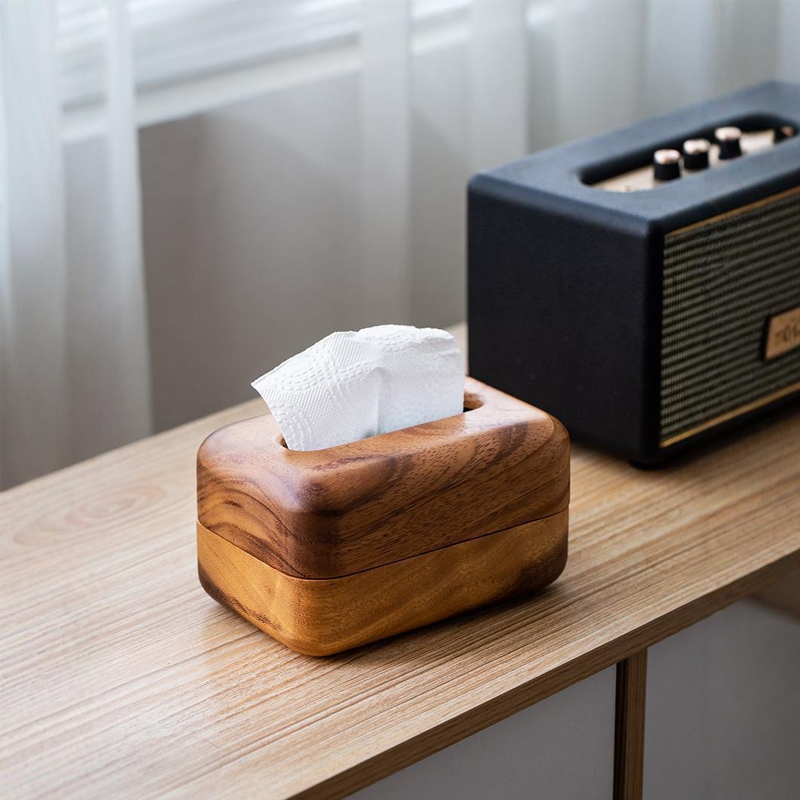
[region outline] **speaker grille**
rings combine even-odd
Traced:
[[[800,187],[666,235],[664,249],[660,432],[662,448],[784,394],[800,389],[800,348],[768,361],[764,359],[764,333],[768,318],[800,304]]]

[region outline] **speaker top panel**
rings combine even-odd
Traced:
[[[491,191],[525,205],[560,209],[565,215],[596,219],[599,225],[644,227],[648,232],[665,233],[800,185],[800,86],[782,82],[767,82],[716,100],[705,102],[621,129],[536,153],[526,158],[477,175],[470,184],[472,191]]]

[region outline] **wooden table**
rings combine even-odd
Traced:
[[[2,494],[2,595],[0,783],[6,796],[152,797],[173,794],[192,796],[341,796],[403,767],[618,662],[616,796],[635,797],[639,794],[646,647],[800,567],[800,411],[790,411],[717,447],[658,471],[637,471],[625,462],[574,447],[570,558],[562,578],[540,595],[476,613],[339,656],[319,660],[294,654],[212,601],[198,585],[195,568],[195,452],[202,438],[218,426],[264,411],[260,401],[253,401],[123,448]]]

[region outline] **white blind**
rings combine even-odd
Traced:
[[[360,0],[127,0],[133,39],[133,60],[137,91],[164,86],[268,61],[339,46],[358,40],[361,25]],[[103,43],[109,0],[58,0],[58,47],[62,97],[67,108],[94,102],[103,90],[98,76],[102,75]],[[409,4],[413,21],[422,23],[466,10],[470,0],[412,0]]]

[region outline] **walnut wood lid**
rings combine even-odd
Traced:
[[[259,416],[221,428],[206,439],[198,451],[198,518],[201,524],[262,561],[290,575],[306,578],[337,578],[556,514],[568,506],[569,497],[569,438],[563,426],[551,415],[468,377],[464,414],[323,450],[302,452],[287,450],[272,415]]]

